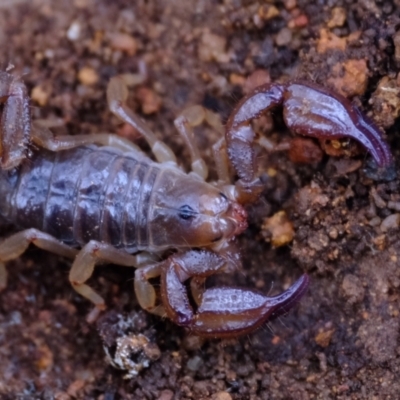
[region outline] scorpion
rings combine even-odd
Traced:
[[[27,90],[24,84],[8,72],[0,72],[1,128],[0,215],[20,230],[0,243],[0,289],[6,287],[7,277],[5,263],[18,257],[32,244],[40,248],[74,260],[69,275],[72,288],[95,305],[90,318],[95,319],[100,311],[105,309],[105,301],[87,282],[97,265],[107,263],[135,268],[134,289],[140,306],[151,313],[162,316],[200,336],[209,337],[230,337],[251,332],[268,320],[285,313],[299,301],[309,287],[309,277],[305,274],[281,294],[271,297],[249,289],[226,287],[205,288],[205,280],[213,274],[235,271],[241,264],[236,238],[248,227],[245,206],[259,198],[263,185],[257,170],[256,135],[252,127],[252,120],[278,106],[282,108],[285,123],[292,132],[317,139],[354,138],[371,155],[379,168],[386,169],[392,164],[392,156],[378,129],[347,99],[317,85],[304,82],[266,84],[255,89],[238,103],[226,123],[226,135],[213,146],[218,176],[218,181],[207,183],[207,167],[195,143],[194,127],[205,121],[216,127],[208,111],[200,106],[185,110],[173,121],[188,148],[191,159],[191,173],[186,173],[178,164],[174,154],[127,105],[128,89],[121,76],[113,77],[108,84],[107,98],[110,111],[141,134],[151,148],[155,161],[129,140],[112,134],[76,135],[55,136],[48,130],[31,123]],[[239,179],[232,185],[230,166]],[[159,287],[154,284],[154,278],[159,279]]]

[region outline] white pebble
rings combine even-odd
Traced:
[[[72,41],[75,41],[79,39],[81,32],[81,26],[79,22],[75,21],[69,26],[67,33],[67,38]]]

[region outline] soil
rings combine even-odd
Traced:
[[[399,329],[400,293],[400,176],[389,182],[371,180],[365,172],[366,158],[362,152],[346,151],[354,145],[344,142],[325,144],[325,152],[321,161],[306,165],[293,164],[284,152],[269,154],[260,150],[260,169],[266,178],[266,189],[259,203],[249,207],[250,227],[240,238],[244,270],[215,278],[213,283],[253,288],[269,294],[280,293],[305,271],[310,275],[312,284],[306,296],[285,316],[271,322],[250,335],[238,339],[201,341],[170,322],[140,311],[132,289],[133,271],[115,266],[100,267],[90,282],[107,300],[108,310],[95,325],[85,321],[92,306],[73,291],[68,281],[70,261],[34,248],[8,264],[9,284],[0,295],[0,399],[117,399],[215,399],[398,399],[400,391],[400,350]],[[186,106],[200,104],[219,114],[224,122],[237,101],[256,84],[298,78],[324,85],[347,96],[383,129],[396,159],[399,153],[398,120],[400,109],[400,11],[399,0],[260,1],[250,0],[113,0],[31,0],[0,0],[0,68],[14,67],[12,73],[23,77],[32,98],[32,118],[50,126],[56,134],[115,132],[133,138],[145,151],[149,150],[131,129],[121,125],[106,107],[105,90],[110,77],[124,73],[137,82],[130,92],[129,104],[176,153],[184,166],[188,167],[188,153],[173,126],[173,120]],[[132,335],[141,332],[151,343],[135,338],[140,354],[126,356],[119,366],[134,362],[145,368],[135,377],[110,365],[105,359],[104,346],[115,361],[118,337],[128,337],[132,347]],[[295,236],[287,245],[272,249],[265,219],[284,209]],[[291,138],[277,112],[255,123],[256,130],[276,144]],[[212,166],[211,146],[220,135],[209,127],[199,127],[196,135],[207,163]]]

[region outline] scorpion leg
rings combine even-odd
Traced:
[[[32,142],[41,147],[54,152],[70,149],[82,146],[82,145],[95,144],[112,147],[120,150],[126,153],[133,153],[136,159],[146,161],[144,160],[151,161],[143,152],[140,148],[130,141],[117,135],[108,133],[85,134],[70,136],[72,135],[64,135],[54,136],[50,130],[38,127],[34,123],[32,131]]]
[[[156,136],[147,126],[126,104],[128,96],[128,89],[121,76],[116,76],[111,79],[108,85],[107,92],[107,98],[110,110],[119,118],[133,127],[143,136],[148,143],[158,162],[162,163],[165,162],[172,162],[176,164],[176,156],[170,148],[156,137]]]
[[[255,133],[251,126],[251,120],[258,117],[263,113],[279,105],[283,106],[285,124],[295,133],[320,139],[330,139],[351,138],[360,143],[372,156],[379,167],[386,168],[392,164],[392,157],[388,146],[382,138],[377,128],[361,114],[359,110],[347,99],[339,95],[315,85],[292,82],[294,83],[282,84],[264,85],[257,88],[251,93],[240,101],[227,121],[226,134],[226,139],[229,159],[240,179],[237,184],[238,200],[242,203],[255,201],[262,189],[257,173],[256,157],[254,149]]]
[[[110,245],[92,240],[89,242],[80,250],[75,259],[69,274],[69,279],[74,289],[81,295],[95,304],[97,310],[101,310],[105,309],[105,303],[103,298],[88,285],[86,283],[93,273],[96,264],[101,263],[111,263],[123,266],[132,267],[136,267],[138,264],[138,258],[122,250],[117,249]],[[92,314],[93,318],[95,318],[95,314]]]
[[[198,105],[185,108],[174,121],[175,126],[181,135],[189,151],[191,159],[191,168],[194,173],[205,180],[208,175],[208,168],[205,162],[201,157],[194,135],[193,128],[205,122],[222,134],[223,130],[222,124],[218,115],[207,109]]]
[[[206,122],[219,133],[223,133],[223,126],[221,121],[219,115],[201,106],[197,105],[183,110],[181,114],[174,120],[174,124],[184,140],[186,145],[189,150],[191,158],[191,167],[193,173],[205,180],[208,174],[208,168],[205,162],[201,157],[194,135],[193,128],[205,122]],[[236,189],[231,183],[229,168],[229,161],[226,150],[226,145],[223,137],[215,143],[212,148],[218,177],[218,185],[227,197],[231,199],[236,199]]]
[[[278,296],[268,297],[249,290],[230,288],[214,288],[205,290],[201,296],[197,310],[193,309],[184,284],[185,280],[194,277],[204,278],[223,270],[225,262],[223,258],[209,251],[189,251],[179,255],[173,255],[163,263],[161,271],[161,293],[164,306],[168,317],[177,324],[188,328],[193,332],[202,336],[216,337],[233,336],[250,332],[258,327],[267,320],[287,312],[301,297],[305,292],[309,283],[308,275],[304,275],[287,290]]]
[[[151,279],[160,277],[163,263],[155,263],[136,269],[135,273],[135,277],[134,286],[136,296],[141,307],[145,310],[151,313],[164,317],[165,315],[165,308],[161,305],[157,305],[157,295],[156,291],[154,287],[149,281]]]
[[[78,251],[64,244],[48,234],[32,228],[14,234],[0,243],[0,290],[5,288],[7,281],[7,274],[4,263],[17,258],[26,251],[26,250],[31,243],[40,248],[65,257],[74,258]]]
[[[2,113],[0,113],[1,121],[0,130],[1,134],[0,147],[1,162],[0,163],[1,168],[5,170],[11,169],[16,167],[26,158],[27,154],[28,145],[30,138],[30,132],[31,124],[30,120],[29,97],[25,86],[21,81],[4,71],[0,71],[0,103],[4,103]]]

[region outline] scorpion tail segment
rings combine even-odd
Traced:
[[[0,113],[1,122],[0,129],[1,136],[0,141],[0,151],[1,159],[0,164],[2,169],[8,170],[16,167],[26,158],[30,136],[31,121],[30,114],[29,98],[26,87],[22,82],[5,72],[0,72],[0,103],[4,103],[2,113]]]
[[[231,163],[240,179],[238,189],[240,201],[246,202],[254,200],[260,193],[260,183],[256,176],[257,170],[256,159],[254,147],[255,134],[251,126],[251,120],[260,116],[261,114],[282,103],[284,90],[284,86],[280,85],[264,85],[257,88],[237,105],[227,122],[226,133],[227,152]]]
[[[355,140],[361,144],[371,155],[374,159],[379,167],[389,167],[392,163],[392,157],[388,145],[383,139],[378,129],[368,120],[361,113],[349,100],[342,96],[325,89],[320,88],[311,84],[297,83],[291,83],[286,86],[284,97],[284,120],[289,129],[296,133],[307,136],[314,137],[321,139],[329,139],[350,138]]]
[[[203,294],[201,304],[197,311],[192,324],[189,326],[193,332],[199,335],[207,337],[226,337],[235,336],[248,333],[256,329],[270,318],[274,318],[286,312],[297,303],[306,291],[309,283],[309,279],[307,275],[303,275],[296,283],[283,293],[274,297],[267,297],[248,290],[229,288],[214,288],[206,290]]]

